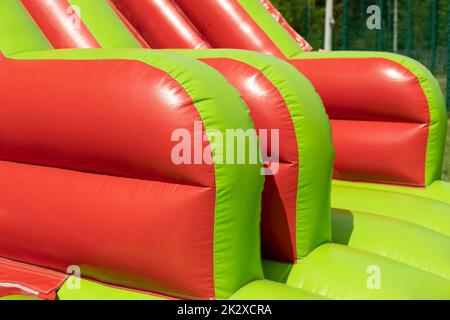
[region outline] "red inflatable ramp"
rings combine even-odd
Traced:
[[[56,292],[69,276],[63,273],[25,264],[2,258],[0,258],[0,297],[15,295],[21,295],[34,296],[38,298],[52,300],[56,300]]]

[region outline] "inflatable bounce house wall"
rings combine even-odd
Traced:
[[[385,53],[315,52],[288,24],[268,0],[4,0],[0,2],[0,98],[0,179],[3,191],[0,197],[0,296],[75,299],[450,299],[450,185],[440,180],[447,120],[442,95],[435,79],[422,65],[408,58]],[[260,145],[262,153],[278,153],[279,162],[264,165],[271,174],[263,177],[260,164],[223,164],[226,151],[221,150],[209,130],[217,130],[225,136],[226,129],[254,129],[279,129],[279,151],[270,143]],[[173,164],[171,135],[180,128],[195,136],[195,123],[201,124],[202,149],[211,155],[211,163]],[[381,270],[382,282],[375,290],[366,282],[371,266]],[[74,266],[81,268],[81,286],[73,287],[74,277],[66,273]],[[247,156],[256,151],[246,145]]]

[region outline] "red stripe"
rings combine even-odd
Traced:
[[[186,90],[167,73],[138,61],[114,60],[71,61],[67,60],[31,61],[5,60],[0,75],[1,99],[4,113],[0,119],[0,157],[4,161],[0,162],[0,256],[63,271],[70,265],[82,261],[82,276],[120,286],[185,298],[214,298],[213,246],[215,195],[214,165],[205,164],[174,165],[171,154],[176,143],[169,138],[176,129],[184,129],[193,137],[196,133],[192,125],[201,118]],[[201,150],[205,150],[210,143],[205,141]]]
[[[80,261],[82,276],[106,283],[149,292],[154,292],[182,298],[207,299],[214,297],[213,249],[215,189],[179,185],[85,173],[48,167],[0,161],[1,188],[0,201],[0,255],[63,272],[71,265]]]
[[[333,119],[418,123],[428,123],[430,119],[427,100],[417,76],[399,63],[383,58],[325,58],[321,59],[301,59],[289,61],[312,82],[322,99],[329,115]]]
[[[142,48],[151,48],[149,44],[146,41],[139,33],[126,17],[120,12],[114,3],[110,0],[108,0],[108,2],[112,8],[124,24],[130,32],[135,38],[138,41]]]
[[[60,288],[64,282],[69,277],[64,273],[50,270],[2,258],[0,258],[0,284],[0,297],[11,295],[33,295],[31,291],[37,292],[37,297],[48,300],[54,300],[56,297],[56,290]],[[6,287],[5,284],[15,285],[18,287]]]
[[[202,49],[211,48],[207,42],[184,15],[175,3],[170,0],[134,0],[130,1],[126,0],[111,0],[120,10],[153,48],[183,48]]]
[[[0,135],[3,139],[0,145],[0,159],[60,167],[68,169],[101,173],[139,179],[143,179],[210,187],[214,185],[213,167],[193,164],[188,168],[174,163],[171,156],[174,145],[170,138],[176,128],[187,128],[194,135],[193,122],[201,120],[189,95],[171,76],[157,69],[137,61],[107,60],[77,61],[25,61],[7,60],[2,63],[2,70],[0,74],[1,100],[7,106],[1,106],[4,113],[0,118]],[[146,134],[155,130],[162,137],[170,137],[167,139],[146,139]],[[44,75],[46,81],[35,81]],[[64,119],[70,122],[70,130],[68,129]],[[39,113],[39,118],[28,116]],[[117,122],[111,121],[110,118],[121,119]],[[63,122],[54,122],[59,118]],[[148,101],[152,103],[149,110]],[[48,99],[49,91],[52,98]]]
[[[21,0],[21,1],[38,26],[54,48],[58,49],[65,48],[100,48],[100,44],[96,40],[83,22],[73,6],[71,6],[67,0]]]
[[[334,178],[344,180],[406,185],[421,187],[425,187],[425,173],[424,166],[426,159],[426,147],[429,128],[428,124],[401,123],[339,120],[331,120],[333,136],[336,153],[336,158],[334,168]]]
[[[417,186],[425,186],[425,172],[427,141],[429,130],[430,117],[427,99],[416,75],[397,62],[382,58],[342,58],[328,59],[298,59],[290,62],[311,81],[323,101],[328,114],[332,120],[333,136],[336,152],[334,177],[338,179],[401,184]]]
[[[236,0],[195,1],[189,0],[174,0],[190,20],[214,48],[230,48],[243,49],[262,52],[267,54],[285,58],[284,54],[280,50],[276,45],[253,19],[241,6]]]

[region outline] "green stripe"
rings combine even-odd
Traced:
[[[261,164],[232,165],[215,163],[216,195],[214,234],[214,277],[216,297],[220,299],[227,299],[245,284],[263,277],[260,248],[260,207],[264,178],[260,174]],[[170,75],[188,92],[203,121],[206,130],[220,131],[225,138],[227,129],[255,129],[248,110],[237,91],[229,85],[223,77],[211,68],[202,63],[190,58],[161,51],[140,49],[132,50],[103,50],[66,50],[35,52],[16,56],[17,59],[57,59],[80,60],[100,60],[111,59],[140,61],[163,71]],[[217,146],[217,142],[211,140],[211,146],[214,150]],[[221,154],[217,150],[215,158]],[[223,142],[226,146],[226,137]]]
[[[369,213],[404,221],[450,236],[450,217],[449,219],[450,206],[448,203],[437,201],[429,198],[403,193],[398,193],[391,190],[364,188],[358,188],[350,186],[338,185],[333,185],[332,192],[332,208]]]
[[[425,182],[428,187],[435,181],[440,179],[442,174],[443,157],[447,128],[447,117],[445,109],[445,103],[443,95],[437,81],[428,69],[419,62],[407,57],[395,54],[380,52],[321,52],[319,53],[307,53],[302,55],[300,59],[350,58],[351,59],[379,58],[393,61],[403,66],[416,76],[427,99],[430,118],[430,124],[426,155],[425,174]]]
[[[327,300],[327,298],[307,291],[289,286],[282,283],[272,281],[264,280],[260,281],[255,281],[249,284],[243,288],[232,297],[231,296],[231,300]]]
[[[275,44],[282,53],[288,58],[294,58],[299,56],[303,51],[290,34],[286,31],[284,27],[277,22],[258,0],[237,0],[238,2],[251,17]]]
[[[167,300],[167,298],[163,298],[159,296],[146,294],[138,292],[113,287],[84,279],[79,279],[80,283],[79,288],[71,288],[69,284],[79,280],[77,279],[69,278],[57,292],[57,299],[60,300]]]
[[[0,301],[3,300],[9,300],[13,301],[24,300],[35,300],[37,301],[42,300],[36,297],[21,295],[12,295],[14,296],[10,296],[0,297]]]
[[[434,200],[445,203],[450,204],[450,182],[441,181],[439,180],[434,182],[426,188],[421,188],[411,187],[396,185],[391,185],[368,183],[358,182],[354,182],[338,180],[333,180],[333,187],[343,186],[347,187],[368,189],[386,191],[396,193],[401,193]]]
[[[0,0],[0,49],[3,53],[6,56],[17,53],[33,50],[47,50],[52,48],[46,39],[36,25],[33,20],[21,3],[20,0]]]
[[[372,213],[344,210],[333,210],[333,242],[379,255],[444,278],[450,281],[450,237],[422,226],[406,221],[388,217]]]
[[[140,48],[142,47],[111,7],[108,0],[68,0],[71,5],[77,6],[80,10],[81,18],[102,48]]]
[[[330,217],[330,199],[331,179],[334,155],[332,141],[330,124],[321,100],[309,81],[291,65],[277,58],[254,52],[235,50],[169,50],[171,51],[199,59],[218,58],[232,59],[249,65],[257,69],[278,89],[284,100],[293,121],[298,147],[299,166],[296,207],[297,252],[300,258],[305,256],[320,244],[331,240]]]

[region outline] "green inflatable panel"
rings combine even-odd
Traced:
[[[378,255],[336,244],[327,244],[321,246],[305,258],[294,265],[290,265],[268,261],[264,263],[266,275],[270,280],[284,282],[289,285],[333,299],[346,300],[407,300],[448,299],[450,295],[450,281],[443,278]]]

